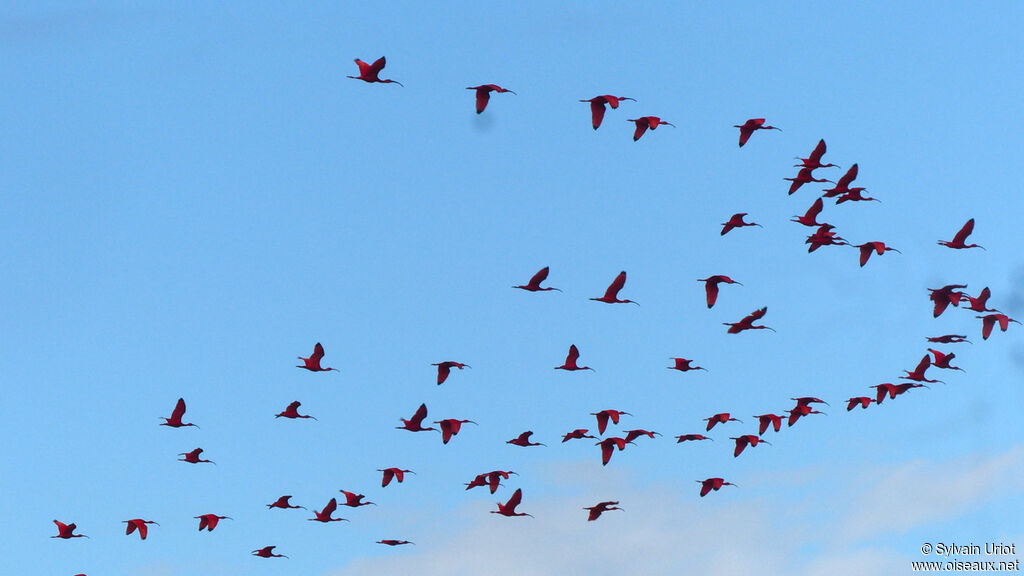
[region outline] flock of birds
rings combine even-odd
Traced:
[[[818,221],[824,207],[823,198],[834,198],[836,203],[880,200],[864,196],[865,187],[851,186],[859,171],[854,163],[837,182],[813,176],[816,170],[839,166],[822,162],[827,146],[821,139],[806,158],[797,157],[799,172],[790,181],[790,196],[809,183],[832,183],[803,215],[794,216],[792,222],[815,229],[805,240],[809,253],[825,246],[851,246],[858,249],[860,267],[866,266],[872,254],[881,256],[890,251],[900,253],[880,240],[854,244],[839,236],[832,224]],[[877,384],[873,395],[852,396],[846,400],[846,411],[882,404],[885,399],[894,399],[910,390],[941,381],[927,377],[928,368],[963,371],[950,363],[957,354],[930,347],[915,367],[898,378],[907,382]],[[986,286],[976,298],[963,291],[967,285],[953,284],[929,290],[935,318],[952,306],[968,309],[980,319],[982,339],[988,339],[997,324],[1004,333],[1016,320],[987,305],[992,292]],[[590,438],[600,448],[601,465],[607,465],[614,454],[644,437],[652,439],[662,434],[642,428],[623,430],[621,436],[604,436],[610,425],[618,426],[622,416],[632,416],[628,411],[604,409],[589,414],[596,419],[597,437],[587,428],[576,428],[563,434],[562,443]],[[829,403],[813,396],[791,398],[795,406],[781,414],[770,412],[753,416],[758,420],[757,432],[733,436],[733,457],[739,457],[746,448],[771,443],[763,438],[769,429],[780,433],[784,420],[789,428],[808,415],[825,414],[814,407]],[[425,402],[396,429],[412,432],[440,432],[442,443],[447,445],[472,420],[452,418],[429,421]],[[340,506],[352,508],[374,505],[362,494],[339,489],[344,498],[333,497],[308,520],[324,523],[349,521],[334,515]],[[590,103],[592,128],[599,129],[607,108],[617,109],[622,101],[635,101],[627,97],[604,95],[579,101]],[[478,474],[466,484],[466,490],[484,486],[493,494],[517,472],[509,470],[494,470]],[[735,322],[723,322],[729,335],[751,330],[773,330],[769,325],[757,324],[768,312],[766,305]],[[370,64],[356,58],[360,75],[348,77],[371,83],[401,83],[379,77],[387,61],[382,57]],[[715,307],[721,284],[743,286],[725,274],[717,274],[697,280],[705,285],[706,307]],[[603,295],[589,299],[608,304],[639,303],[618,297],[626,285],[627,275],[623,270],[612,281]],[[948,240],[939,240],[937,244],[954,250],[984,247],[966,241],[975,229],[971,218]],[[466,88],[475,91],[475,110],[479,114],[485,111],[492,93],[516,93],[495,84],[485,84]],[[532,515],[518,510],[524,495],[518,487],[505,502],[499,501],[492,513],[508,517]],[[296,367],[313,372],[339,371],[322,365],[326,350],[317,342],[310,357],[298,357],[303,362]],[[781,130],[756,117],[738,125],[740,148],[759,130]],[[535,273],[526,284],[512,286],[531,293],[562,290],[543,285],[551,271],[546,266]],[[199,427],[183,420],[187,408],[184,399],[178,399],[170,415],[160,425],[172,428]],[[658,126],[671,124],[653,115],[628,120],[635,123],[634,142]],[[404,481],[406,474],[416,474],[413,470],[393,467],[379,469],[382,488]],[[700,486],[699,497],[735,484],[719,476],[695,480]],[[606,511],[623,510],[618,501],[604,501],[585,507],[588,522],[596,520]],[[436,385],[445,384],[453,369],[471,368],[466,362],[445,361],[433,364],[437,368]],[[152,520],[137,518],[125,520],[127,534],[146,540]],[[580,350],[572,344],[563,364],[553,369],[569,371],[594,370],[579,363]],[[761,226],[745,220],[747,213],[736,213],[722,224],[721,236],[744,227]],[[739,420],[726,411],[707,416],[703,433]],[[195,516],[199,530],[213,531],[228,516],[208,513]],[[53,538],[68,539],[87,537],[76,532],[77,524],[53,520],[58,532]],[[684,372],[707,369],[696,365],[692,359],[674,356],[668,369]],[[216,464],[202,457],[203,449],[199,447],[179,454],[179,461],[191,464]],[[949,334],[927,338],[928,343],[948,345],[968,342],[966,335]],[[299,413],[300,401],[293,401],[275,418],[314,419],[311,415]],[[526,430],[506,443],[523,448],[547,445],[531,441],[532,431]],[[283,495],[265,506],[269,509],[306,509],[290,502],[292,495]],[[676,443],[714,440],[701,432],[676,435]],[[271,544],[250,552],[260,558],[284,557]],[[388,538],[376,542],[390,547],[412,544],[409,540]]]

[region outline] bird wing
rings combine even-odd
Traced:
[[[635,125],[636,125],[633,137],[633,140],[636,141],[645,133],[650,125],[647,118],[641,118],[634,121]]]
[[[544,267],[532,276],[528,284],[528,285],[533,287],[537,287],[548,277],[549,271],[549,267]]]
[[[445,382],[450,373],[450,365],[446,362],[438,364],[437,384],[439,385]]]
[[[310,359],[318,364],[323,357],[325,353],[323,346],[319,342],[315,344],[314,351],[310,358]]]
[[[751,323],[764,317],[767,310],[767,306],[757,310],[753,312],[749,315],[743,319],[743,322],[749,321]]]
[[[746,123],[740,127],[739,146],[742,147],[748,140],[756,128],[750,125],[751,120]],[[763,123],[763,119],[760,121]]]
[[[126,526],[126,530],[125,534],[128,535],[132,534],[135,530],[137,526],[136,522],[131,520],[129,521],[125,521],[127,525]]]
[[[414,414],[409,423],[417,427],[420,426],[427,415],[427,408],[424,402],[417,410]]]
[[[836,184],[836,188],[843,189],[848,188],[848,185],[854,181],[857,176],[858,172],[858,166],[855,162],[848,170],[839,180]]]
[[[287,406],[286,411],[286,412],[290,412],[297,411],[298,407],[302,404],[298,401],[293,401]]]
[[[987,339],[990,335],[994,326],[996,319],[994,315],[990,315],[983,317],[983,324],[982,333],[983,339]]]
[[[513,510],[521,503],[522,497],[522,489],[517,489],[509,499],[505,505]]]
[[[358,67],[360,72],[360,76],[366,76],[370,69],[370,65],[358,58],[354,60]]]
[[[613,452],[613,444],[608,441],[612,439],[607,439],[599,443],[601,448],[602,454],[602,464],[605,465],[609,462]]]
[[[375,76],[379,74],[386,64],[386,59],[382,56],[373,63],[369,68],[370,73]]]
[[[596,414],[598,425],[599,434],[603,434],[606,428],[608,423],[609,415],[607,411],[602,411]]]
[[[626,281],[626,271],[621,271],[609,286],[606,291],[604,298],[611,299],[617,299],[618,292],[622,289]]]
[[[736,445],[734,451],[734,457],[738,457],[739,454],[743,452],[748,442],[748,440],[744,435],[735,439],[735,443]]]
[[[576,367],[577,361],[580,355],[577,347],[574,344],[570,346],[566,359],[565,364],[571,367]]]
[[[712,489],[712,483],[709,479],[702,482],[702,486],[700,492],[700,497],[706,496]]]
[[[204,519],[207,523],[208,531],[212,531],[217,525],[220,519],[215,515],[211,514],[204,517]],[[200,531],[202,528],[200,526]]]
[[[826,145],[825,140],[821,139],[812,152],[808,159],[809,160],[814,163],[820,163],[820,159],[826,151]]]
[[[595,130],[601,125],[605,112],[605,101],[600,99],[590,100],[590,105],[592,113],[592,125]]]
[[[146,523],[142,521],[139,521],[135,523],[137,525],[140,537],[140,539],[145,540],[147,536],[148,532],[148,527]]]
[[[476,113],[479,114],[483,112],[486,107],[490,97],[489,93],[491,90],[490,86],[486,85],[485,86],[481,86],[476,89]]]
[[[453,425],[451,420],[444,420],[439,422],[441,428],[442,434],[442,439],[444,444],[447,444],[453,434]]]
[[[957,233],[954,237],[952,244],[964,244],[968,236],[973,232],[974,224],[974,219],[971,217]]]
[[[819,197],[806,212],[805,217],[810,219],[815,222],[817,217],[823,209],[823,201],[821,197]]]
[[[332,498],[322,510],[321,514],[330,517],[334,513],[337,508],[337,502],[336,498]]]
[[[203,515],[198,517],[200,521],[198,530],[201,531],[206,528],[210,523],[210,515]]]
[[[171,421],[180,421],[184,414],[186,410],[186,406],[183,398],[179,398],[172,413],[171,417]]]
[[[862,267],[867,263],[871,255],[873,249],[871,244],[870,243],[859,246],[860,252],[859,262]]]

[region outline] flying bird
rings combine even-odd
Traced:
[[[802,158],[796,157],[796,159],[800,160],[802,164],[794,165],[794,167],[801,167],[813,170],[818,168],[833,167],[839,167],[833,164],[822,164],[820,161],[826,150],[825,140],[821,139],[808,158]]]
[[[298,414],[297,409],[302,404],[298,401],[294,401],[289,404],[285,410],[275,416],[275,418],[284,417],[292,419],[300,418],[318,420],[314,417],[309,415],[302,415]]]
[[[872,402],[872,398],[864,396],[859,397],[852,397],[848,399],[847,411],[851,411],[858,405],[860,405],[862,409],[866,409]]]
[[[826,413],[815,410],[809,405],[797,405],[794,409],[788,410],[789,414],[787,425],[791,427],[802,417],[811,414],[823,414],[827,415]]]
[[[533,275],[526,285],[512,286],[516,288],[532,292],[541,291],[557,291],[561,292],[560,288],[548,287],[541,287],[540,284],[547,279],[549,272],[549,267],[546,266]]]
[[[325,354],[323,346],[318,341],[315,345],[313,354],[309,358],[297,357],[304,362],[304,365],[298,365],[295,367],[303,368],[313,372],[337,371],[341,372],[338,369],[329,367],[325,368],[321,367],[321,360]]]
[[[380,79],[379,75],[386,64],[386,59],[382,56],[371,65],[357,58],[354,61],[357,65],[359,69],[359,76],[346,76],[349,78],[358,79],[368,83],[394,83],[404,87],[400,82],[389,79]]]
[[[756,329],[766,329],[774,332],[774,329],[763,325],[753,325],[754,322],[764,317],[768,307],[763,307],[746,316],[738,322],[734,323],[722,323],[730,327],[726,333],[732,334],[736,334],[745,330]]]
[[[465,423],[472,423],[476,426],[476,422],[470,420],[448,419],[433,422],[440,424],[443,444],[447,444],[451,438],[453,436],[457,435],[461,429],[461,425]]]
[[[693,360],[677,357],[672,357],[669,359],[674,361],[674,365],[665,368],[686,372],[693,370],[702,370],[707,371],[706,368],[691,365]]]
[[[293,496],[289,495],[283,495],[277,499],[274,503],[267,504],[268,509],[274,508],[289,509],[307,509],[302,506],[297,506],[290,504],[289,499]]]
[[[618,293],[623,287],[626,281],[626,271],[621,271],[609,286],[603,296],[599,298],[589,298],[592,300],[608,303],[633,303],[639,305],[635,302],[630,300],[618,300]]]
[[[252,555],[264,558],[281,557],[288,558],[288,556],[273,553],[273,551],[276,546],[267,546],[257,550],[252,551]]]
[[[975,222],[973,217],[966,222],[956,234],[952,241],[946,241],[940,240],[937,244],[955,249],[964,249],[977,247],[985,250],[982,246],[975,244],[966,245],[965,243],[967,238],[973,231]]]
[[[547,446],[542,443],[531,443],[529,439],[533,432],[531,431],[525,431],[515,438],[506,442],[507,444],[511,444],[522,447],[537,446]]]
[[[626,100],[635,101],[635,99],[627,97],[618,97],[610,95],[603,95],[588,99],[579,102],[589,102],[592,114],[592,125],[594,130],[597,130],[601,124],[605,113],[605,104],[608,104],[613,109],[617,109],[621,101]]]
[[[154,521],[149,521],[136,518],[138,519],[127,520],[122,522],[127,524],[125,534],[130,535],[137,530],[141,540],[145,540],[148,534],[148,528],[147,524],[153,524],[160,525]]]
[[[589,429],[576,429],[571,432],[565,434],[562,441],[564,443],[571,439],[580,439],[585,438],[596,439],[596,436],[588,435]]]
[[[656,436],[660,436],[661,434],[657,432],[640,429],[636,429],[632,430],[626,430],[624,439],[626,443],[633,443],[633,441],[641,436],[646,436],[652,439]]]
[[[485,110],[490,98],[490,92],[517,94],[514,91],[503,88],[495,84],[485,84],[472,87],[467,87],[468,90],[475,90],[476,98],[476,113],[479,114]]]
[[[710,431],[715,425],[720,423],[724,424],[730,421],[737,421],[742,423],[742,421],[738,419],[731,417],[730,413],[718,413],[710,417],[702,419],[708,422],[706,427],[706,431]]]
[[[936,337],[926,337],[927,341],[933,343],[941,343],[946,344],[967,342],[968,343],[972,343],[966,339],[966,335],[955,335],[951,334],[949,335],[944,335]]]
[[[803,216],[793,216],[791,221],[799,223],[805,226],[814,227],[819,227],[825,223],[817,223],[817,217],[823,209],[823,201],[821,197],[818,197]]]
[[[498,510],[490,512],[493,513],[509,517],[516,516],[528,516],[532,517],[532,515],[515,511],[516,507],[520,505],[522,498],[522,489],[517,489],[506,503],[497,502]]]
[[[913,388],[924,387],[929,387],[924,384],[909,382],[896,385],[891,383],[886,383],[870,386],[876,389],[876,403],[881,405],[887,394],[891,400]]]
[[[755,416],[759,421],[759,435],[763,435],[767,430],[769,426],[773,427],[776,432],[780,432],[782,420],[784,416],[777,415],[769,413]]]
[[[391,546],[395,546],[412,544],[414,545],[415,543],[410,541],[404,540],[385,539],[385,540],[376,541],[376,543]]]
[[[920,382],[934,383],[938,382],[945,383],[938,380],[926,379],[925,372],[931,365],[931,359],[929,355],[925,354],[913,371],[903,370],[908,375],[899,378]]]
[[[433,363],[432,365],[437,367],[437,385],[440,385],[445,382],[449,375],[451,368],[456,368],[460,370],[464,368],[472,368],[466,364],[452,361],[445,361],[440,363]]]
[[[674,437],[677,439],[677,443],[681,443],[686,441],[690,441],[713,440],[712,438],[699,434],[686,434]]]
[[[623,510],[622,508],[618,507],[619,501],[604,501],[590,507],[584,507],[583,509],[589,511],[588,517],[588,521],[593,521],[599,518],[602,513],[613,510]]]
[[[336,498],[332,498],[325,506],[322,510],[318,512],[314,510],[314,517],[306,520],[317,521],[324,523],[339,521],[348,521],[347,519],[341,518],[333,518],[332,515],[337,509],[337,502]]]
[[[347,491],[345,490],[340,490],[338,491],[345,495],[346,501],[340,505],[356,508],[368,505],[376,505],[375,503],[368,501],[363,501],[365,495]]]
[[[610,419],[612,423],[617,425],[619,422],[620,415],[628,415],[632,416],[630,413],[617,410],[606,409],[596,413],[592,413],[590,414],[596,416],[599,434],[603,435],[609,420]]]
[[[624,438],[616,437],[610,437],[602,440],[595,444],[601,447],[602,457],[602,466],[607,465],[611,458],[613,451],[617,447],[619,451],[624,450],[626,444],[631,442],[627,442]]]
[[[636,141],[649,129],[654,130],[660,125],[666,125],[676,127],[672,124],[662,120],[658,117],[654,116],[645,116],[635,119],[629,119],[628,121],[634,123],[636,127],[634,133],[633,140]]]
[[[768,130],[772,129],[781,131],[781,129],[773,126],[765,125],[766,119],[764,118],[756,118],[752,119],[748,119],[743,125],[734,125],[732,126],[740,129],[739,143],[739,147],[742,147],[756,130]]]
[[[1006,332],[1010,322],[1021,324],[1021,322],[1011,318],[1004,314],[1000,313],[996,313],[983,316],[975,316],[983,320],[982,334],[984,340],[987,340],[991,333],[995,324],[998,322],[1001,331]]]
[[[730,217],[730,219],[725,223],[720,224],[723,226],[720,235],[723,236],[735,228],[753,226],[762,227],[760,224],[751,222],[745,222],[744,217],[749,213],[736,213]]]
[[[741,283],[733,280],[729,277],[724,275],[713,275],[707,278],[696,280],[705,283],[706,299],[707,306],[709,309],[713,307],[717,300],[720,283],[742,285]]]
[[[563,365],[555,367],[554,369],[560,369],[569,371],[586,370],[594,370],[588,366],[578,366],[577,362],[580,353],[577,347],[573,343],[570,347],[565,361]]]
[[[868,261],[872,253],[873,252],[880,256],[889,251],[901,252],[895,248],[887,247],[884,242],[874,241],[854,246],[859,249],[860,255],[859,263],[862,268]]]
[[[186,453],[178,453],[185,458],[177,460],[195,464],[198,463],[211,463],[216,464],[214,461],[201,459],[198,457],[202,454],[203,450],[202,448],[198,448]]]
[[[929,298],[934,302],[933,317],[938,317],[945,311],[949,304],[958,307],[960,300],[966,296],[964,293],[957,291],[957,289],[967,288],[967,285],[947,285],[938,289],[928,289],[930,293]]]
[[[734,484],[723,480],[725,479],[718,477],[710,478],[703,480],[697,480],[697,482],[701,484],[700,496],[704,497],[713,490],[717,491],[722,487],[727,485],[732,486],[737,486]]]
[[[987,302],[991,295],[991,291],[988,287],[984,287],[977,298],[969,296],[965,292],[962,297],[967,299],[969,303],[968,309],[972,311],[984,313],[985,312],[998,312],[998,310],[987,308]]]
[[[755,447],[760,443],[772,445],[767,441],[762,439],[756,435],[744,435],[742,436],[729,438],[735,441],[734,457],[738,457],[738,455],[742,453],[747,446]]]
[[[847,171],[835,184],[833,188],[823,190],[823,198],[830,198],[842,195],[855,190],[859,191],[866,190],[863,188],[850,188],[849,186],[856,178],[858,174],[858,164],[854,163]]]
[[[810,245],[808,249],[808,254],[823,246],[834,245],[838,246],[848,244],[845,240],[836,233],[831,231],[836,227],[830,224],[823,224],[812,234],[807,237],[805,243]]]
[[[797,406],[803,406],[808,405],[814,403],[821,403],[829,406],[828,402],[827,402],[819,398],[813,397],[801,397],[797,398],[789,398],[792,400],[797,402]]]
[[[394,479],[399,483],[404,482],[404,473],[416,474],[413,471],[405,469],[401,469],[394,467],[390,468],[384,469],[377,469],[383,473],[381,486],[385,487]]]
[[[963,371],[962,368],[950,365],[951,360],[957,355],[954,353],[946,353],[930,348],[928,350],[934,357],[932,365],[938,368],[943,369],[958,370]]]
[[[213,514],[204,514],[204,515],[193,517],[200,520],[198,530],[201,531],[205,529],[209,532],[215,529],[219,522],[219,520],[226,519],[232,519],[231,517],[225,516],[220,516]]]
[[[183,398],[179,398],[177,402],[170,418],[160,417],[166,421],[160,425],[176,428],[188,426],[199,428],[198,426],[192,423],[183,423],[182,418],[186,410],[186,405]]]
[[[793,178],[785,178],[783,179],[792,182],[788,194],[791,195],[797,191],[801,186],[807,183],[814,182],[820,183],[825,182],[834,183],[830,180],[826,179],[818,179],[813,177],[811,168],[804,167],[799,170],[797,176]]]
[[[422,423],[427,415],[427,408],[424,402],[416,411],[410,419],[400,418],[404,425],[396,427],[396,429],[402,429],[414,432],[433,430],[437,430],[432,427],[422,427]]]
[[[73,533],[77,527],[76,523],[66,524],[57,520],[53,520],[53,522],[56,526],[58,530],[58,535],[52,536],[50,538],[58,538],[65,539],[87,537],[86,535]]]

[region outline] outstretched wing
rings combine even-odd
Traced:
[[[633,140],[636,141],[646,132],[649,126],[649,122],[646,118],[642,118],[634,121],[635,125],[636,125],[633,137]]]
[[[483,112],[489,101],[491,88],[489,84],[484,86],[481,86],[476,89],[476,113],[479,114]]]
[[[622,289],[626,281],[626,271],[621,271],[609,286],[606,291],[604,298],[609,299],[617,299],[618,292]]]
[[[422,421],[426,418],[427,414],[427,408],[424,402],[417,410],[414,414],[410,421],[410,423],[416,426],[421,425]]]
[[[952,244],[964,244],[968,236],[973,232],[974,224],[974,219],[971,217],[957,233],[954,237]]]
[[[184,414],[186,410],[186,406],[183,398],[179,398],[172,413],[170,420],[173,421],[180,421]]]
[[[839,180],[836,184],[836,188],[843,189],[848,188],[849,184],[853,182],[856,178],[858,173],[858,166],[855,162],[848,170]]]
[[[325,353],[323,346],[319,342],[315,344],[314,351],[310,358],[310,359],[318,364],[323,357]]]
[[[592,113],[592,125],[594,130],[598,129],[602,122],[605,112],[605,101],[601,99],[590,101],[590,105]],[[612,106],[616,107],[617,104]]]
[[[549,267],[546,266],[540,270],[534,275],[531,278],[528,285],[532,287],[537,287],[548,277],[549,271]]]
[[[576,366],[576,364],[580,354],[577,347],[573,343],[569,349],[565,364],[568,366]]]
[[[826,151],[826,145],[825,140],[821,139],[812,152],[808,159],[813,163],[820,163],[820,160]]]

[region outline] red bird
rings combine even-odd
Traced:
[[[554,369],[560,369],[570,371],[585,370],[589,370],[593,371],[593,369],[588,366],[578,366],[577,361],[579,357],[579,350],[573,343],[570,347],[565,361],[563,365],[555,367]]]
[[[549,267],[546,266],[533,275],[526,285],[512,286],[515,288],[521,289],[532,292],[541,291],[561,291],[560,289],[552,287],[540,287],[540,284],[548,277],[549,271]]]
[[[360,76],[348,76],[346,77],[362,80],[368,83],[394,83],[404,87],[400,82],[389,79],[380,79],[379,75],[386,64],[386,59],[382,56],[372,64],[368,64],[358,58],[354,60],[359,68]]]
[[[427,415],[427,408],[423,403],[414,414],[411,419],[400,418],[404,425],[396,427],[396,429],[402,429],[414,432],[433,430],[437,430],[432,427],[422,427],[422,423]]]
[[[925,372],[931,365],[931,361],[930,356],[927,354],[922,357],[919,363],[913,371],[904,371],[907,375],[900,378],[910,380],[921,382],[935,383],[938,382],[945,383],[938,380],[931,380],[926,378]]]
[[[863,188],[855,187],[844,193],[836,199],[836,204],[838,205],[848,201],[875,201],[881,203],[881,200],[873,197],[867,197],[862,194],[864,190]]]
[[[962,297],[967,299],[969,303],[968,309],[977,312],[998,312],[998,310],[987,308],[987,302],[991,295],[991,290],[985,286],[977,298],[972,297],[964,293]]]
[[[947,369],[964,371],[962,368],[950,365],[951,360],[956,357],[955,353],[944,353],[934,349],[929,348],[928,350],[934,357],[932,364],[934,366],[941,369]]]
[[[490,512],[509,517],[516,516],[528,516],[533,517],[530,514],[517,512],[515,510],[518,505],[520,505],[522,498],[522,489],[517,489],[506,503],[497,502],[498,510]]]
[[[967,285],[947,285],[939,289],[928,289],[930,293],[929,298],[934,302],[933,317],[938,317],[945,311],[950,303],[956,308],[959,304],[961,299],[967,296],[963,293],[956,290],[964,287],[966,289]]]
[[[809,405],[797,405],[794,409],[788,410],[789,414],[787,425],[791,427],[802,417],[811,414],[826,414],[826,413],[815,410]]]
[[[288,558],[288,556],[278,554],[274,554],[272,551],[277,546],[267,546],[257,550],[252,551],[252,555],[258,556],[263,558],[280,557]]]
[[[831,230],[835,228],[832,224],[822,224],[813,234],[808,236],[804,243],[811,245],[808,249],[809,254],[822,246],[833,245],[849,245],[846,241]]]
[[[160,525],[154,521],[148,521],[141,519],[131,519],[133,520],[121,521],[127,524],[125,534],[130,535],[137,530],[141,540],[145,540],[148,533],[148,528],[147,524],[153,524]]]
[[[1022,323],[1003,314],[999,313],[998,313],[975,317],[983,320],[983,325],[982,330],[983,340],[987,340],[991,333],[997,321],[1002,332],[1007,331],[1010,322],[1020,324]]]
[[[621,415],[628,415],[632,416],[629,412],[608,409],[595,413],[590,413],[597,418],[599,434],[603,435],[608,423],[609,419],[616,425],[619,423],[619,419]]]
[[[887,395],[892,399],[899,395],[904,393],[910,389],[921,387],[929,387],[923,384],[913,383],[903,383],[896,385],[889,383],[882,383],[884,384],[870,386],[876,389],[876,404],[881,404]]]
[[[467,87],[467,89],[476,91],[476,113],[479,114],[483,112],[489,102],[490,96],[490,92],[517,94],[514,91],[503,88],[495,84],[486,84],[472,87]]]
[[[965,245],[967,237],[973,232],[975,222],[971,217],[956,234],[952,241],[938,241],[938,244],[944,246],[955,249],[980,248],[985,249],[981,246],[976,244]]]
[[[512,471],[505,471],[497,470],[486,473],[478,474],[472,482],[466,484],[468,490],[475,487],[484,486],[488,486],[491,494],[494,494],[500,485],[500,480],[503,478],[507,480],[512,474],[519,475]]]
[[[602,456],[602,466],[607,465],[612,455],[614,448],[617,447],[620,451],[624,450],[626,444],[632,442],[627,442],[624,438],[616,437],[609,437],[595,444],[601,446]]]
[[[723,325],[731,326],[727,331],[727,333],[732,334],[736,334],[745,330],[756,329],[767,329],[774,332],[774,329],[761,325],[754,325],[753,322],[759,320],[765,316],[768,307],[763,307],[755,311],[745,317],[738,322],[734,323],[723,323]]]
[[[873,252],[880,256],[889,251],[894,251],[898,253],[902,253],[895,248],[887,247],[884,242],[874,241],[854,246],[860,249],[860,266],[863,267],[868,261],[872,253]]]
[[[742,125],[736,125],[732,126],[740,129],[739,144],[741,148],[755,131],[760,129],[767,130],[773,129],[781,131],[781,129],[773,126],[765,126],[766,118],[756,118],[754,119],[749,119]]]
[[[800,169],[796,177],[792,178],[785,178],[783,179],[792,182],[788,194],[791,195],[797,191],[803,184],[814,182],[820,183],[825,182],[833,183],[831,180],[814,178],[812,174],[812,169],[804,167]]]
[[[330,371],[341,371],[337,369],[329,367],[325,368],[321,368],[321,360],[325,354],[323,346],[318,341],[315,345],[313,354],[309,358],[299,357],[297,358],[304,361],[304,365],[298,365],[295,367],[303,368],[313,372]]]
[[[715,425],[720,423],[724,424],[730,421],[738,421],[742,423],[741,420],[730,417],[730,413],[719,413],[710,417],[702,419],[708,422],[706,427],[706,431],[710,431]]]
[[[723,236],[735,228],[750,226],[754,226],[763,227],[759,224],[751,222],[749,223],[744,221],[744,217],[748,213],[736,213],[730,217],[730,218],[726,223],[722,223],[723,228],[720,234]]]
[[[618,293],[623,287],[626,281],[626,271],[621,271],[609,286],[603,296],[599,298],[590,298],[590,300],[594,300],[606,303],[633,303],[639,305],[638,303],[630,300],[618,300]]]
[[[633,443],[633,441],[641,436],[646,436],[652,439],[656,436],[660,436],[661,434],[657,432],[640,429],[636,429],[632,430],[628,430],[624,431],[626,435],[624,439],[626,443]]]
[[[872,402],[872,399],[870,397],[862,396],[860,397],[852,397],[848,399],[847,411],[851,411],[859,404],[862,409],[866,409]]]
[[[945,335],[937,337],[927,337],[927,342],[948,344],[953,343],[964,343],[962,342],[972,343],[966,339],[966,335]]]
[[[666,125],[676,127],[672,124],[662,120],[658,117],[654,116],[645,116],[635,119],[630,119],[627,121],[635,123],[636,128],[634,133],[633,140],[636,141],[649,129],[654,130],[660,125]]]
[[[589,102],[592,113],[592,125],[594,130],[597,130],[601,124],[605,113],[605,104],[610,105],[612,109],[617,109],[621,101],[626,100],[635,101],[635,99],[626,97],[619,97],[608,95],[604,95],[585,100],[580,100],[580,102]]]
[[[735,441],[734,457],[738,457],[748,445],[752,447],[756,447],[760,443],[772,445],[767,441],[762,439],[756,435],[744,435],[742,436],[729,438]]]
[[[588,521],[593,521],[599,518],[602,513],[613,510],[623,510],[622,508],[618,507],[619,501],[603,501],[591,507],[586,507],[582,508],[589,511]]]
[[[404,540],[384,539],[386,540],[377,541],[374,543],[382,544],[390,546],[395,546],[411,544],[416,544],[413,542]]]
[[[59,535],[51,536],[51,538],[55,538],[68,539],[72,538],[89,537],[82,534],[72,534],[77,527],[76,523],[66,524],[57,520],[53,520],[53,522],[57,527]]]
[[[343,490],[338,490],[346,496],[346,501],[340,505],[357,508],[361,506],[370,505],[376,505],[375,503],[368,501],[362,501],[365,495]]]
[[[596,437],[587,434],[590,429],[576,429],[564,435],[562,442],[564,443],[571,439],[580,439],[585,438],[596,439]]]
[[[522,447],[537,446],[546,446],[546,444],[540,443],[531,443],[529,439],[533,432],[531,431],[525,431],[515,438],[506,442],[507,444],[511,444]]]
[[[674,365],[666,368],[685,372],[693,370],[703,370],[708,371],[704,368],[699,366],[692,366],[691,364],[693,360],[677,357],[672,357],[669,359],[674,361]]]
[[[800,397],[798,398],[789,398],[792,400],[796,401],[798,406],[803,406],[808,405],[814,403],[821,403],[826,405],[830,405],[825,401],[815,397]]]
[[[723,486],[729,485],[730,486],[736,486],[735,484],[724,481],[723,478],[716,477],[714,478],[709,478],[702,481],[698,480],[696,481],[702,485],[700,492],[701,497],[705,496],[713,490],[718,491]]]
[[[348,521],[347,519],[341,518],[332,518],[332,514],[337,510],[337,500],[333,497],[320,512],[314,511],[315,517],[307,520],[318,521],[324,523],[339,521]]]
[[[721,283],[742,285],[741,283],[733,280],[729,277],[724,275],[713,275],[705,279],[700,279],[696,280],[705,283],[706,299],[707,306],[709,309],[713,307],[717,300],[719,289],[718,285]]]
[[[400,469],[395,467],[391,468],[383,469],[377,469],[383,473],[381,486],[385,487],[394,479],[399,483],[404,482],[404,473],[416,474],[413,471]]]
[[[816,221],[817,217],[823,209],[823,200],[819,197],[806,212],[803,216],[793,216],[791,221],[796,222],[809,227],[819,227],[824,224]]]
[[[283,495],[273,503],[266,505],[268,509],[272,508],[293,509],[306,509],[305,507],[292,505],[290,504],[289,499],[293,496],[289,495]]]
[[[676,436],[678,444],[687,441],[713,440],[712,438],[699,434],[687,434]]]
[[[755,416],[759,421],[759,435],[763,435],[765,433],[769,426],[772,426],[776,432],[780,432],[783,416],[772,414],[764,414]]]
[[[189,426],[193,426],[199,428],[198,426],[192,423],[182,423],[182,418],[186,410],[186,406],[183,398],[179,398],[170,418],[161,417],[166,422],[159,424],[175,428]]]
[[[824,164],[820,163],[821,158],[826,151],[826,146],[825,141],[821,139],[808,158],[801,158],[797,157],[796,159],[801,160],[801,164],[795,165],[793,167],[799,167],[808,168],[812,170],[819,168],[830,167],[839,167],[833,164]]]
[[[297,409],[302,404],[298,401],[292,401],[283,412],[277,414],[274,418],[283,417],[292,419],[301,418],[318,420],[314,417],[309,415],[302,415],[298,414]]]
[[[471,423],[478,424],[470,420],[446,419],[445,420],[433,422],[440,424],[443,444],[447,444],[451,437],[457,435],[461,429],[461,425],[465,423]]]
[[[182,459],[177,459],[180,461],[184,461],[190,463],[212,463],[216,464],[215,462],[208,460],[204,460],[199,458],[203,451],[203,448],[196,448],[190,452],[184,453],[180,453],[178,454],[186,457]]]
[[[856,178],[858,174],[858,166],[855,162],[840,179],[833,188],[824,190],[823,198],[830,198],[839,196],[850,192],[854,190],[861,191],[865,188],[850,188],[849,186]]]
[[[470,368],[472,367],[462,363],[451,361],[445,361],[440,363],[433,363],[432,365],[437,366],[437,385],[441,385],[449,376],[451,368],[456,368],[460,370],[464,368]]]
[[[216,528],[220,520],[225,519],[233,519],[227,516],[220,516],[213,514],[204,514],[204,515],[193,517],[200,520],[198,530],[201,531],[205,529],[209,532]]]

